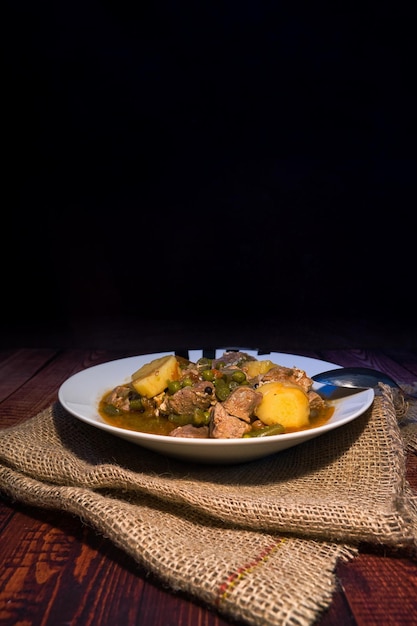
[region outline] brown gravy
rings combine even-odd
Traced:
[[[104,399],[109,394],[106,392],[99,404],[98,409],[100,415],[105,422],[113,426],[121,428],[150,434],[163,435],[168,435],[177,426],[163,416],[157,416],[152,412],[129,411],[115,416],[109,416],[104,410],[105,401]],[[311,416],[309,426],[298,429],[287,429],[285,433],[307,430],[321,426],[328,422],[332,416],[335,410],[333,406],[326,406],[318,411],[315,415]]]

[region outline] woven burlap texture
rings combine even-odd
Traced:
[[[385,388],[369,410],[354,421],[331,432],[262,460],[229,466],[196,465],[165,458],[78,421],[57,403],[27,421],[0,433],[0,489],[10,498],[35,506],[62,510],[77,515],[124,550],[174,591],[184,591],[217,610],[226,617],[251,625],[311,625],[330,603],[336,584],[334,571],[338,560],[352,558],[362,542],[378,544],[415,555],[417,531],[416,501],[405,478],[405,457],[407,448],[398,423],[398,407],[390,389]],[[405,427],[411,433],[417,426],[409,409]]]

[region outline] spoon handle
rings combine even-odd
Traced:
[[[361,367],[342,367],[315,374],[311,378],[317,382],[330,385],[353,388],[378,388],[379,383],[385,384],[393,388],[401,390],[405,397],[416,399],[417,396],[406,392],[399,385],[392,377],[380,371],[371,368]]]

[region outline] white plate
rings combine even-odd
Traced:
[[[258,438],[232,439],[197,439],[174,437],[137,432],[110,425],[101,418],[98,412],[98,404],[103,394],[119,384],[130,381],[132,373],[144,364],[154,359],[173,352],[163,352],[143,355],[112,361],[86,369],[68,378],[61,386],[58,394],[59,400],[64,408],[75,417],[90,425],[144,447],[165,455],[183,460],[207,463],[228,464],[255,460],[299,444],[346,424],[359,416],[370,407],[374,399],[374,391],[370,389],[331,401],[336,408],[330,420],[322,426],[293,433]],[[340,366],[332,363],[298,355],[274,352],[259,355],[257,350],[238,348],[258,359],[269,359],[279,365],[302,368],[309,376]],[[189,359],[195,363],[203,355],[203,350],[189,350]],[[212,352],[219,358],[226,348],[219,348]],[[313,388],[318,389],[324,385],[315,384]]]

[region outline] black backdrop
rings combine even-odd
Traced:
[[[414,277],[415,148],[410,139],[415,109],[412,64],[413,21],[409,15],[382,3],[374,11],[323,10],[276,2],[142,2],[80,1],[62,2],[7,2],[2,26],[5,69],[3,80],[4,167],[2,244],[3,266],[3,315],[11,325],[45,322],[64,326],[72,317],[203,318],[266,316],[281,320],[329,316],[370,317],[412,316]],[[381,297],[382,288],[394,293],[395,307]]]

